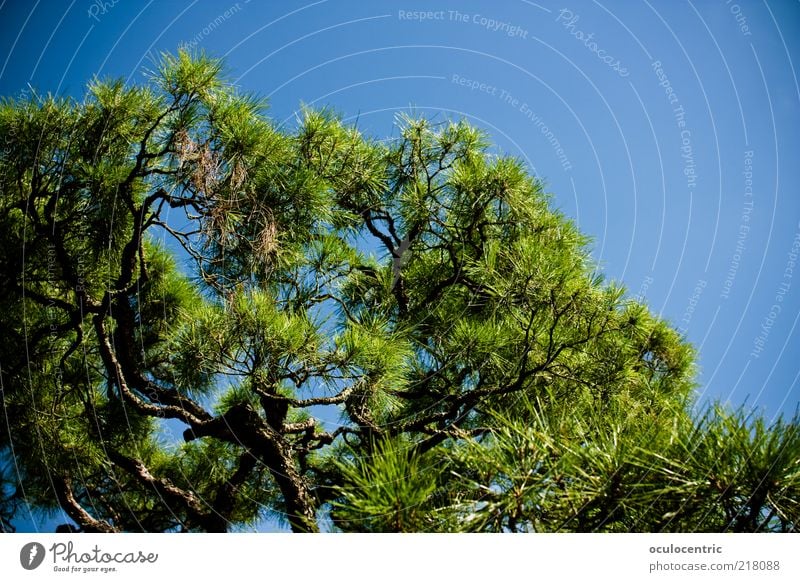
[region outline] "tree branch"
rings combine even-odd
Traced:
[[[68,516],[80,526],[81,531],[89,533],[110,533],[118,531],[104,520],[99,520],[90,515],[77,501],[71,488],[71,482],[69,478],[65,477],[58,477],[53,480],[54,491],[59,504]]]

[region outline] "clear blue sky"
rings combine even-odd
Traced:
[[[376,137],[391,134],[395,113],[408,110],[440,120],[462,116],[489,131],[499,151],[525,159],[534,173],[545,180],[557,206],[594,239],[593,253],[606,277],[623,281],[632,295],[643,295],[654,310],[673,322],[699,350],[699,384],[702,397],[758,407],[766,416],[794,411],[800,400],[800,119],[800,2],[793,0],[761,2],[738,0],[610,2],[508,0],[494,3],[454,1],[180,2],[0,0],[0,95],[20,95],[30,84],[40,91],[81,96],[86,80],[96,74],[142,82],[142,71],[159,51],[174,51],[182,41],[226,58],[231,75],[241,87],[270,97],[272,118],[291,124],[300,102],[331,106]]]

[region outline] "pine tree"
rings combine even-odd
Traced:
[[[670,325],[595,273],[586,237],[552,207],[543,186],[517,159],[489,154],[486,135],[465,123],[400,117],[397,138],[374,140],[327,111],[304,109],[294,129],[280,128],[266,117],[264,102],[227,84],[220,60],[181,51],[163,57],[143,87],[95,79],[82,101],[39,95],[0,103],[0,268],[7,275],[0,284],[0,378],[3,409],[0,521],[4,530],[24,502],[43,512],[62,509],[79,531],[224,531],[251,526],[272,515],[295,530],[418,531],[796,531],[800,509],[800,437],[797,418],[767,426],[760,418],[717,407],[697,416],[692,348]]]

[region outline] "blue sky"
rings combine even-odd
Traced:
[[[300,103],[331,106],[372,136],[390,136],[397,112],[413,112],[439,120],[464,117],[489,131],[498,152],[520,157],[546,183],[555,204],[593,238],[593,254],[607,278],[619,280],[682,331],[699,350],[698,383],[703,402],[714,399],[757,407],[769,418],[778,413],[792,414],[800,401],[800,131],[800,33],[800,1],[761,2],[738,0],[612,2],[507,0],[502,2],[352,2],[333,0],[310,2],[133,2],[128,0],[0,2],[0,95],[22,95],[30,84],[39,91],[81,96],[86,80],[97,74],[139,82],[159,51],[174,51],[182,41],[225,58],[232,78],[243,88],[269,97],[271,117],[290,125]]]

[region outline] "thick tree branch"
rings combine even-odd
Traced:
[[[111,533],[117,531],[116,529],[105,521],[96,519],[83,508],[77,501],[71,488],[71,482],[69,478],[65,477],[57,477],[53,481],[56,497],[60,505],[67,515],[80,526],[81,531],[89,533]]]
[[[149,416],[159,418],[173,418],[178,419],[191,426],[201,426],[207,418],[199,418],[183,407],[172,405],[154,405],[146,402],[140,398],[130,389],[124,372],[117,358],[105,329],[105,325],[102,316],[98,315],[93,318],[95,332],[97,336],[102,360],[111,379],[118,388],[123,401],[131,405],[140,413]]]
[[[168,479],[164,479],[153,476],[144,463],[139,460],[128,457],[116,451],[110,449],[108,452],[110,460],[116,465],[123,469],[142,484],[153,489],[165,502],[179,505],[186,511],[189,524],[197,526],[204,530],[208,531],[210,526],[216,529],[217,521],[213,515],[213,511],[191,491],[184,490],[171,483]]]

